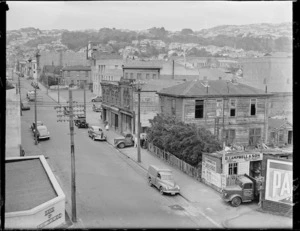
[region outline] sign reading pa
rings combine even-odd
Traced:
[[[276,202],[288,204],[292,204],[293,202],[293,194],[293,185],[292,162],[290,162],[279,160],[268,159],[267,162],[266,184],[265,195],[265,199],[268,200]]]

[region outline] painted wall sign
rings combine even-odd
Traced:
[[[292,196],[293,188],[293,167],[291,162],[282,161],[278,160],[274,160],[268,159],[267,162],[266,184],[265,195],[265,199],[268,200],[276,202],[288,204],[292,204],[293,202],[293,194]]]
[[[262,160],[263,158],[263,154],[261,153],[255,153],[251,154],[240,154],[232,155],[228,155],[222,158],[222,163],[236,162],[253,161]]]
[[[207,158],[205,158],[205,167],[215,172],[216,172],[216,162],[211,160]]]

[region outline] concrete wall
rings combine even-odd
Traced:
[[[19,95],[16,94],[16,89],[12,89],[10,90],[6,90],[6,144],[6,157],[18,157],[20,156],[21,134],[21,127],[20,106],[20,99]]]

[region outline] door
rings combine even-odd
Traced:
[[[293,132],[292,131],[288,131],[288,144],[292,144],[292,140]]]
[[[118,130],[118,116],[119,115],[115,114],[115,129]]]
[[[252,200],[253,198],[253,186],[255,186],[251,183],[246,183],[244,184],[243,195],[243,201]]]

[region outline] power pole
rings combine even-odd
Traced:
[[[37,107],[36,102],[37,104],[37,100],[36,91],[37,89],[36,86],[34,90],[35,94],[35,145],[39,144],[38,143],[37,136]]]
[[[82,82],[85,84],[83,84],[84,88],[84,115],[86,119],[86,91],[85,86],[86,88],[85,83],[86,82]]]
[[[19,73],[18,76],[18,80],[19,90],[20,104],[20,114],[22,117],[22,109],[21,102],[22,104],[21,97],[21,91],[20,78]]]
[[[71,181],[72,195],[72,220],[73,222],[77,222],[76,209],[76,189],[75,170],[75,159],[74,140],[74,133],[73,114],[73,107],[72,90],[69,89],[69,108],[70,114],[69,112],[70,117],[69,122],[70,128],[70,132],[71,150],[71,177],[72,183]]]
[[[47,78],[47,96],[48,94],[49,82],[49,76],[47,76],[46,80]]]
[[[137,148],[137,155],[138,153],[137,160],[139,164],[141,161],[141,156],[140,141],[140,127],[141,129],[140,122],[140,94],[141,90],[138,86],[137,93],[138,91],[138,117],[137,132],[137,137],[138,135],[137,140],[138,141]]]

